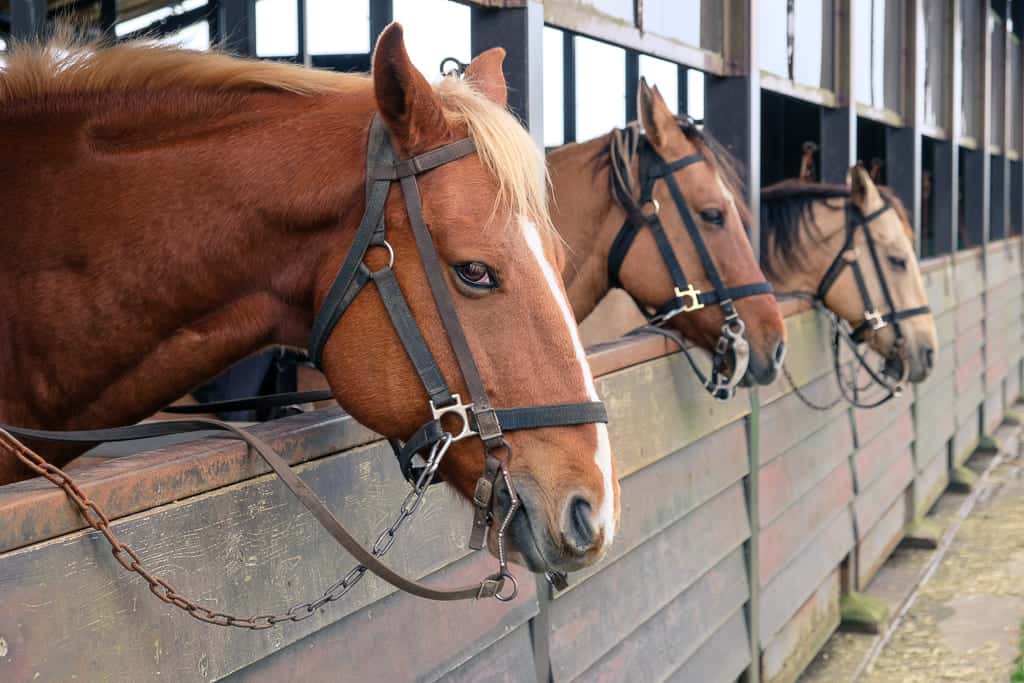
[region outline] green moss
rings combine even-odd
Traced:
[[[881,601],[862,593],[853,592],[842,596],[840,603],[842,627],[846,630],[875,634],[882,632],[888,617],[888,607]]]
[[[1019,653],[1020,653],[1016,660],[1016,667],[1010,678],[1011,683],[1024,683],[1024,621],[1021,625],[1022,634],[1018,644]]]

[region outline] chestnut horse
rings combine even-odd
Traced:
[[[931,369],[938,343],[934,317],[926,311],[927,299],[912,240],[912,229],[901,201],[886,187],[877,187],[864,168],[852,167],[848,186],[785,181],[763,189],[761,196],[761,263],[781,298],[790,293],[803,293],[818,297],[825,306],[855,329],[863,326],[865,342],[885,359],[884,373],[894,380],[925,381]],[[833,263],[842,258],[846,265],[825,292],[821,286]],[[851,243],[847,243],[850,221],[868,217],[864,230],[855,230]],[[860,272],[867,298],[859,289],[855,272]],[[877,313],[876,325],[865,324]],[[870,231],[877,264],[866,231]],[[889,291],[890,303],[883,286]]]
[[[642,81],[638,95],[638,109],[646,141],[665,163],[701,154],[702,161],[671,172],[724,284],[732,289],[765,281],[743,227],[749,216],[733,162],[708,134],[674,117],[657,89]],[[631,209],[623,206],[615,190],[611,148],[616,131],[598,138],[554,149],[548,153],[551,181],[551,210],[555,223],[567,243],[562,274],[577,321],[586,318],[613,286],[609,265],[613,247]],[[749,364],[742,382],[767,384],[775,380],[783,357],[786,330],[775,298],[769,293],[761,293],[734,301],[750,345]],[[664,256],[650,230],[639,230],[618,270],[618,281],[639,305],[653,310],[673,299],[675,283]],[[704,292],[713,291],[712,281],[665,181],[660,179],[654,185],[652,206],[656,206],[672,251],[691,282]],[[721,306],[709,304],[698,310],[679,313],[665,320],[665,324],[709,351],[714,351],[724,321]],[[638,163],[634,157],[631,172],[637,178]],[[638,190],[633,191],[632,203],[639,205]]]
[[[371,76],[345,75],[154,46],[18,46],[0,74],[2,248],[0,252],[0,422],[49,429],[89,429],[134,422],[156,411],[234,363],[268,345],[305,346],[313,320],[351,245],[365,206],[364,185],[370,122],[379,111],[399,156],[407,158],[469,136],[478,152],[419,176],[423,211],[486,389],[497,406],[534,406],[599,400],[553,257],[555,238],[545,204],[542,155],[506,108],[501,49],[486,52],[471,63],[466,83],[450,79],[431,87],[409,61],[400,26],[392,25],[378,39]],[[508,531],[518,559],[535,571],[576,569],[597,560],[614,537],[619,498],[606,425],[591,424],[511,432],[507,466],[524,504]],[[362,423],[388,437],[406,439],[431,417],[423,388],[377,294],[362,292],[347,309],[323,351],[322,367],[341,407]],[[453,391],[467,391],[429,288],[400,190],[392,186],[384,212],[397,278],[418,326]],[[481,442],[469,439],[455,444],[441,466],[444,477],[467,499],[481,473]],[[0,484],[27,477],[15,462],[0,458]],[[388,262],[383,250],[373,249],[367,265],[374,268]],[[58,465],[71,457],[60,451],[49,454]],[[496,494],[495,510],[509,502]]]

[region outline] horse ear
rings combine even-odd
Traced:
[[[506,52],[503,48],[497,47],[488,50],[475,57],[466,68],[465,77],[478,90],[491,100],[503,108],[507,107],[507,85],[502,68]]]
[[[674,117],[656,86],[652,87],[648,85],[645,78],[641,77],[638,92],[638,110],[641,122],[648,139],[655,148],[661,147],[667,141],[667,133],[676,125]]]
[[[852,201],[863,214],[869,213],[881,204],[881,196],[875,184],[872,180],[867,170],[861,165],[854,165],[849,172],[849,181]]]
[[[393,22],[380,34],[373,57],[372,73],[378,109],[399,147],[408,153],[416,153],[434,145],[448,136],[448,128],[440,100],[422,74],[413,66],[404,45],[402,25]]]

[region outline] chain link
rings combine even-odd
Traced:
[[[0,444],[16,457],[23,465],[63,490],[71,502],[76,506],[88,525],[103,535],[109,543],[113,557],[124,569],[141,577],[148,585],[150,591],[164,603],[177,607],[195,619],[213,625],[251,630],[265,630],[285,621],[298,622],[307,619],[325,606],[342,598],[363,578],[367,571],[365,566],[357,565],[345,577],[333,584],[316,600],[295,605],[282,614],[239,617],[206,608],[181,595],[171,584],[148,571],[135,551],[121,540],[110,527],[110,520],[102,509],[86,495],[72,478],[59,468],[49,463],[5,430],[0,429]],[[420,507],[424,496],[452,442],[452,436],[446,433],[444,438],[433,445],[427,464],[412,491],[407,495],[395,520],[378,538],[372,549],[372,554],[379,558],[390,549],[401,527]]]

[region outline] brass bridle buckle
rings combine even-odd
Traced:
[[[692,312],[706,307],[700,300],[701,290],[695,289],[692,283],[687,283],[687,290],[680,290],[677,285],[673,291],[677,299],[683,300],[683,304],[680,310],[685,313]]]
[[[865,313],[865,320],[869,321],[873,330],[877,331],[886,327],[889,324],[884,320],[884,316],[876,310],[870,310]]]
[[[430,401],[430,407],[433,419],[440,422],[445,415],[453,414],[459,417],[462,422],[461,430],[452,436],[452,441],[457,442],[467,437],[476,435],[478,433],[472,428],[469,417],[469,411],[473,408],[473,403],[463,404],[461,397],[458,393],[453,393],[452,397],[455,403],[437,408],[433,401]]]

